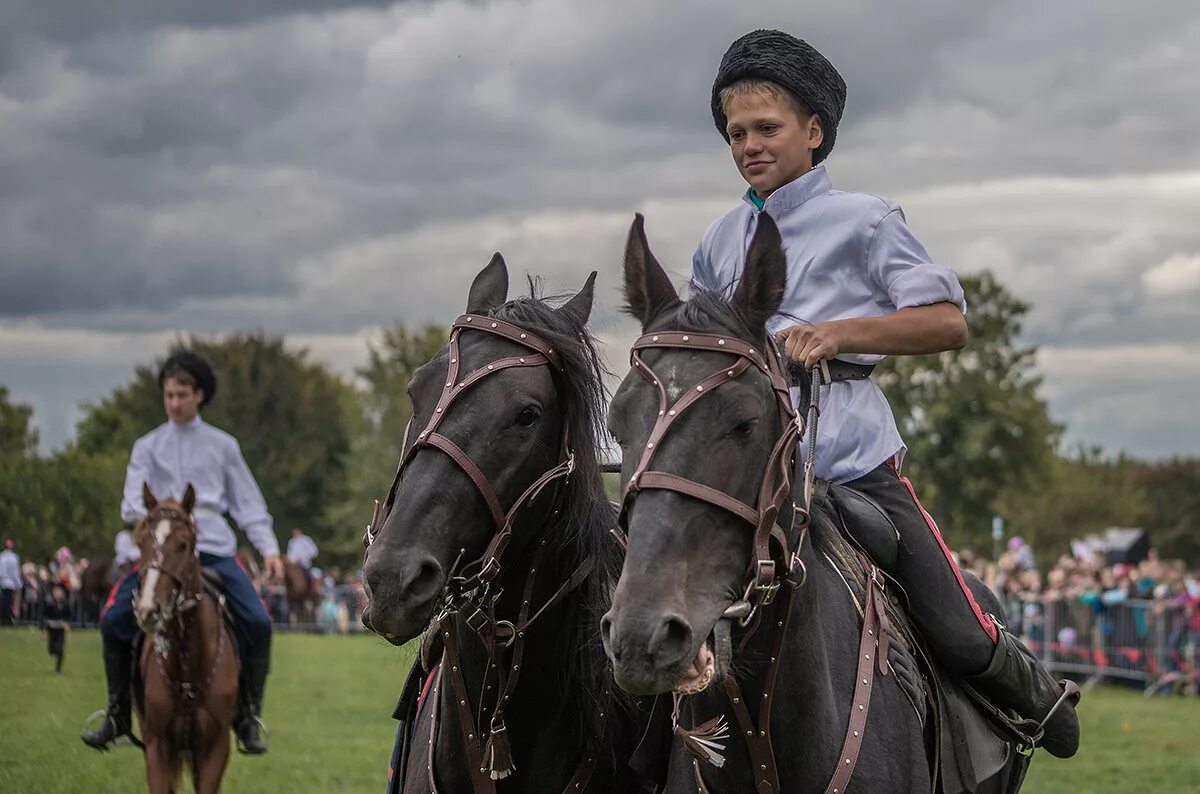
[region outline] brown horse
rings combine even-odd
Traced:
[[[320,592],[317,582],[310,572],[292,560],[284,557],[284,579],[288,609],[288,622],[299,622],[309,624],[316,623],[317,610],[320,600]]]
[[[194,489],[188,484],[181,503],[156,499],[146,484],[142,490],[147,514],[134,532],[141,551],[142,569],[135,609],[138,623],[147,636],[139,659],[144,697],[135,699],[145,747],[148,786],[151,794],[176,792],[185,759],[189,760],[196,794],[217,792],[229,758],[231,729],[236,708],[239,666],[233,637],[223,619],[217,598],[205,589],[196,545],[197,533],[191,514],[195,499]]]

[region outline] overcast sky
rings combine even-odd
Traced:
[[[702,3],[695,0],[357,3],[316,0],[117,0],[107,3],[0,0],[0,382],[33,407],[45,448],[70,440],[81,402],[97,400],[162,351],[179,330],[215,334],[256,327],[284,334],[345,374],[364,361],[367,340],[389,323],[447,322],[462,309],[470,278],[500,249],[514,271],[542,274],[553,291],[577,288],[591,269],[600,270],[596,323],[613,369],[621,371],[634,327],[617,313],[622,240],[634,211],[645,212],[652,247],[682,284],[699,234],[745,190],[709,115],[708,93],[721,55],[732,39],[759,26],[785,29],[813,43],[838,66],[850,87],[846,111],[828,167],[834,186],[894,197],[935,259],[968,274],[986,268],[1032,306],[1023,341],[1039,346],[1045,396],[1071,439],[1147,457],[1200,454],[1200,199],[1200,14],[1190,0],[901,3],[873,0]]]

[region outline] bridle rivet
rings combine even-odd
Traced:
[[[422,431],[419,435],[418,437],[421,438],[425,437],[427,433],[425,432],[427,431]]]
[[[696,388],[696,389],[698,392],[703,391],[703,387],[702,385],[698,385]]]
[[[676,413],[677,413],[675,409],[671,409],[668,413],[672,416],[676,415]]]
[[[656,342],[659,341],[659,336],[656,335],[652,337],[652,341]]]
[[[441,407],[437,407],[435,410],[436,413],[441,413],[443,409]]]
[[[683,337],[682,335],[682,341],[684,342],[688,342],[690,338],[688,335],[684,335]]]
[[[659,415],[660,417],[664,415],[664,411],[660,410],[658,413],[658,417]]]
[[[466,318],[466,322],[470,323],[471,322],[473,321],[473,318],[469,316]]]
[[[446,383],[446,387],[450,387],[453,385],[452,381]]]
[[[452,358],[450,361],[451,364],[457,363],[457,359]]]
[[[520,357],[519,359],[519,363],[525,363],[525,359],[524,357]]]
[[[654,444],[653,442],[647,442],[647,448],[653,448]]]
[[[526,339],[527,337],[528,336],[524,333],[521,333],[520,335],[520,339]]]
[[[733,377],[735,373],[733,372],[735,371],[731,370],[727,373],[729,377]]]
[[[496,328],[498,327],[498,324],[494,322],[491,324],[491,328],[495,329]]]
[[[725,340],[723,339],[719,339],[718,341],[718,345],[723,346],[725,345]]]
[[[486,366],[488,370],[492,370],[494,369],[494,365],[490,364]]]

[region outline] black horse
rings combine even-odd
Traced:
[[[611,669],[598,640],[598,626],[620,569],[622,551],[611,534],[615,512],[605,496],[598,463],[598,437],[603,425],[602,368],[586,325],[592,306],[594,272],[580,292],[557,308],[532,295],[507,302],[508,272],[498,253],[472,284],[465,314],[456,321],[450,345],[416,372],[408,388],[414,410],[399,470],[382,512],[368,529],[364,577],[369,603],[362,622],[397,646],[426,631],[410,690],[424,692],[419,708],[404,703],[397,716],[409,719],[408,735],[393,765],[399,791],[536,792],[641,790],[627,763],[638,735],[632,726],[637,705],[613,685]]]
[[[644,335],[635,346],[635,366],[613,397],[608,426],[623,450],[621,521],[629,536],[624,569],[601,630],[619,685],[636,694],[683,694],[671,771],[671,790],[755,791],[926,792],[934,789],[932,752],[941,740],[923,692],[922,675],[902,676],[893,669],[921,652],[875,643],[889,636],[887,615],[903,620],[882,598],[883,575],[840,538],[818,496],[806,518],[804,487],[792,485],[791,462],[799,429],[788,403],[788,383],[764,325],[778,310],[786,283],[785,261],[775,224],[764,214],[749,250],[744,271],[732,300],[701,290],[683,303],[648,248],[639,216],[630,232],[625,261],[625,293],[630,313],[642,323]],[[732,620],[741,619],[750,628],[734,630]]]

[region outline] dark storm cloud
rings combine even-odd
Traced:
[[[1192,76],[1200,71],[1200,19],[1183,0],[1124,3],[891,3],[863,0],[801,8],[794,3],[528,1],[407,3],[254,1],[75,3],[0,0],[0,327],[47,328],[48,340],[74,340],[81,329],[153,340],[166,328],[216,333],[248,327],[346,340],[383,323],[440,321],[461,309],[461,291],[495,248],[504,251],[516,273],[540,272],[554,289],[570,289],[589,269],[601,270],[599,328],[624,335],[612,311],[621,242],[633,210],[645,210],[657,252],[680,281],[702,228],[744,189],[710,120],[707,95],[719,57],[732,39],[753,27],[782,27],[810,40],[833,60],[849,83],[849,101],[829,167],[836,186],[895,196],[934,257],[967,273],[987,267],[1030,305],[1027,339],[1056,351],[1058,370],[1112,347],[1180,344],[1200,338],[1200,236],[1193,219],[1200,200],[1200,112]],[[1055,393],[1060,407],[1086,401],[1086,367]]]

